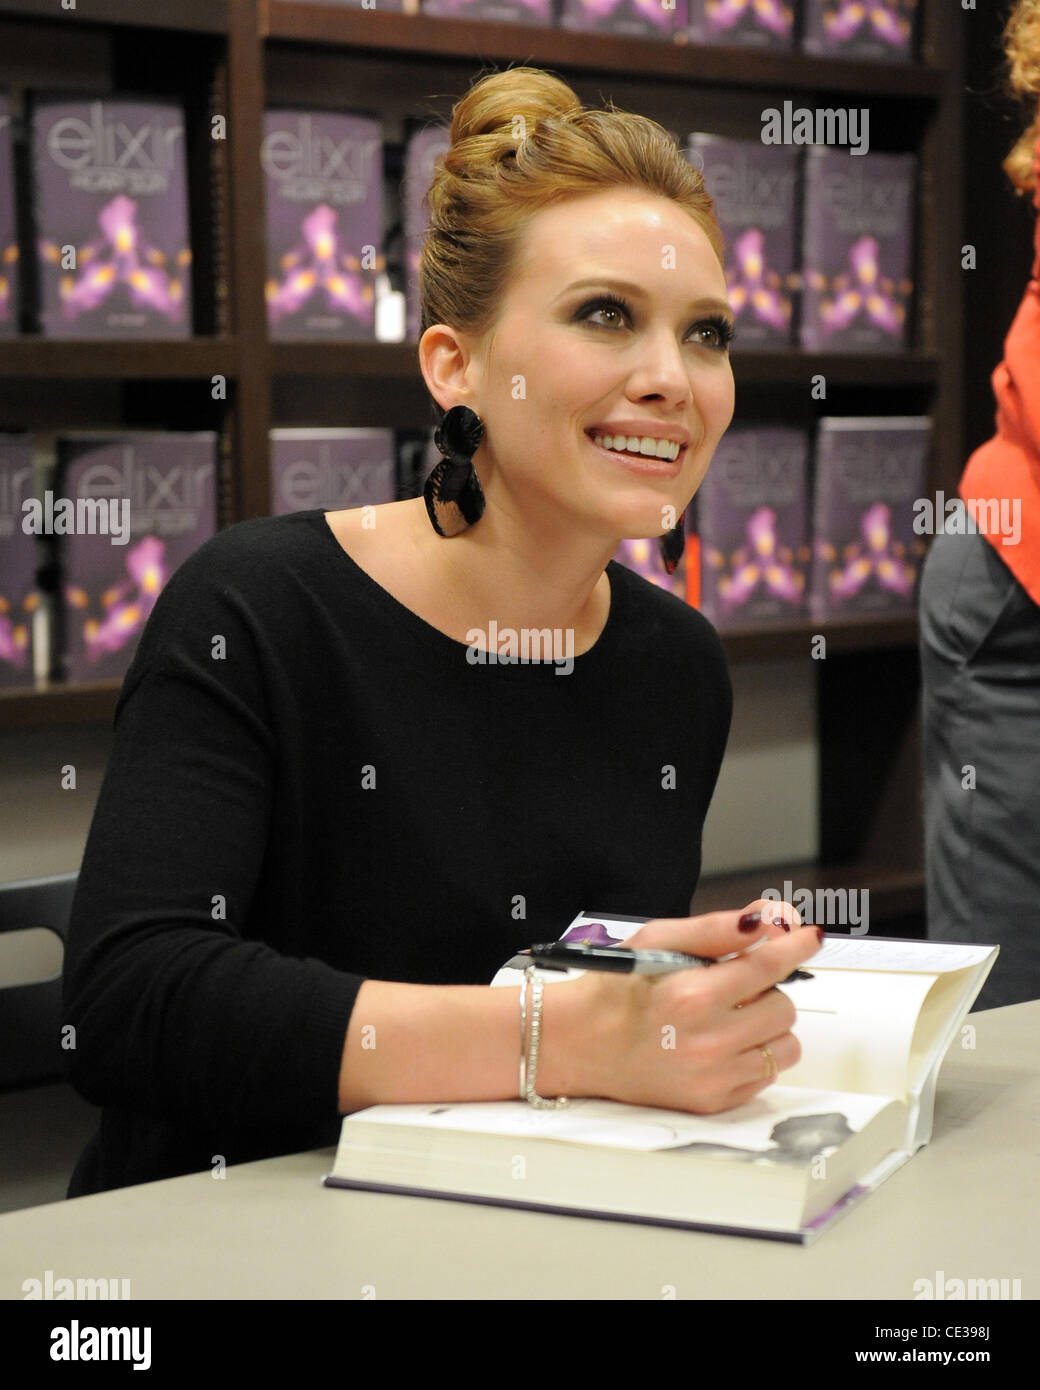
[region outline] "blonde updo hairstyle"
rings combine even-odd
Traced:
[[[1035,188],[1035,149],[1040,132],[1037,116],[1037,102],[1040,97],[1040,0],[1018,0],[1004,28],[1003,42],[1009,65],[1008,84],[1015,95],[1032,100],[1033,119],[1003,162],[1002,167],[1020,194]]]
[[[442,323],[481,340],[497,319],[506,289],[518,264],[522,237],[535,214],[554,203],[619,187],[638,189],[668,198],[686,211],[705,234],[724,270],[725,242],[701,173],[685,158],[674,139],[655,120],[616,109],[610,101],[603,110],[585,109],[569,85],[541,69],[518,67],[482,76],[453,107],[449,147],[436,161],[428,195],[429,220],[419,264],[420,336],[433,324]]]

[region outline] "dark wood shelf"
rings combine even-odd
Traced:
[[[111,722],[122,680],[108,680],[89,684],[70,684],[58,682],[43,682],[30,689],[0,690],[0,729],[23,728],[104,722]]]
[[[814,623],[808,619],[771,628],[745,629],[721,634],[728,660],[736,662],[787,656],[809,658],[812,637],[822,634],[826,636],[828,653],[916,646],[917,638],[917,614],[899,614],[872,618],[848,619],[840,623]],[[111,720],[122,680],[112,680],[88,684],[44,682],[32,688],[0,691],[0,727],[26,727],[64,723],[85,723]]]
[[[794,349],[787,351],[737,351],[730,354],[736,383],[806,387],[809,378],[818,374],[826,377],[828,384],[862,387],[927,387],[937,384],[940,360],[933,354],[921,352],[856,354],[844,353],[809,353]]]
[[[934,354],[912,352],[893,354],[846,354],[806,353],[793,349],[789,351],[738,351],[731,356],[736,383],[805,387],[813,375],[823,374],[830,384],[876,387],[934,386],[938,380],[939,362]],[[301,340],[271,342],[272,373],[282,376],[310,376],[343,375],[378,377],[415,377],[419,375],[417,342],[386,343],[373,340],[343,341]]]
[[[344,341],[298,340],[271,342],[272,374],[276,376],[311,376],[344,375],[385,378],[422,378],[418,361],[418,344],[413,342],[390,343],[373,340]]]
[[[70,31],[84,24],[150,28],[216,34],[226,33],[228,26],[228,0],[150,0],[77,0],[75,12],[61,10],[60,0],[0,0],[0,19],[10,16],[47,20],[64,25]]]
[[[233,336],[179,340],[143,340],[47,339],[40,337],[27,336],[0,342],[0,376],[46,378],[164,379],[206,377],[216,374],[235,377],[237,361],[237,342]]]
[[[0,374],[14,376],[168,378],[234,374],[239,344],[234,336],[172,340],[49,339],[29,335],[0,342]],[[749,352],[732,354],[733,373],[738,383],[804,387],[809,378],[820,373],[832,384],[868,387],[931,386],[937,382],[939,359],[928,353],[874,354],[810,354],[794,350],[787,352]],[[402,379],[419,377],[417,342],[297,340],[269,342],[273,374],[279,376],[318,376],[341,375]]]
[[[813,639],[822,634],[826,639],[828,655],[856,651],[916,647],[918,640],[918,621],[916,612],[873,616],[851,617],[838,622],[814,622],[809,618],[773,626],[723,631],[720,635],[727,658],[732,662],[790,657],[810,659]]]
[[[761,897],[765,888],[783,894],[785,881],[791,881],[793,896],[804,890],[837,890],[869,891],[869,924],[872,932],[874,922],[924,912],[924,868],[852,862],[841,865],[823,866],[813,860],[702,878],[696,890],[693,906],[695,914],[737,909]],[[826,931],[836,929],[823,922]]]
[[[266,36],[275,40],[457,58],[471,54],[482,59],[501,59],[559,68],[611,72],[662,81],[822,92],[832,91],[933,102],[942,95],[946,70],[934,65],[874,63],[856,60],[821,59],[795,50],[784,52],[688,43],[682,35],[670,41],[604,34],[546,26],[378,12],[305,3],[301,0],[268,0]]]

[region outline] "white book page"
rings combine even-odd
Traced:
[[[802,1045],[802,1061],[782,1073],[783,1084],[886,1095],[905,1100],[908,1088],[908,1064],[919,1010],[938,976],[924,973],[873,973],[861,970],[813,970],[814,979],[779,986],[795,1005],[799,1013],[793,1030]],[[805,964],[807,968],[816,967],[816,958]]]
[[[716,1115],[695,1115],[680,1111],[630,1105],[603,1099],[576,1099],[563,1109],[539,1110],[521,1101],[391,1105],[379,1105],[347,1117],[352,1121],[415,1126],[532,1138],[543,1138],[642,1151],[674,1148],[694,1143],[728,1146],[769,1156],[781,1145],[773,1130],[781,1122],[804,1116],[808,1122],[797,1129],[812,1139],[815,1150],[837,1144],[866,1125],[888,1102],[889,1097],[845,1094],[774,1085],[744,1105]]]
[[[826,938],[821,950],[804,964],[806,969],[828,968],[883,971],[922,972],[935,975],[958,970],[981,963],[994,948],[990,946],[930,941],[913,941],[835,936]]]

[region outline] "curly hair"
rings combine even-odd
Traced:
[[[1009,66],[1007,83],[1012,93],[1021,98],[1031,100],[1033,119],[1002,163],[1002,167],[1020,194],[1035,187],[1035,151],[1040,132],[1040,121],[1037,117],[1037,100],[1040,95],[1040,0],[1017,0],[1004,28],[1002,39]]]
[[[533,217],[549,204],[618,187],[638,188],[670,199],[689,214],[705,234],[724,270],[725,242],[701,173],[688,161],[671,135],[653,119],[619,110],[609,101],[602,110],[584,108],[573,90],[559,78],[543,70],[522,66],[481,76],[453,107],[449,147],[437,158],[428,195],[429,218],[419,263],[420,337],[431,324],[444,323],[479,338],[493,325],[509,278],[516,271],[522,238]]]

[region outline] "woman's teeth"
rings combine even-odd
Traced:
[[[592,434],[592,439],[599,445],[609,450],[626,452],[673,461],[678,457],[680,446],[674,442],[649,436],[638,437],[634,436]]]

